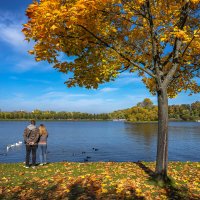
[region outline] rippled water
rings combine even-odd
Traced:
[[[67,160],[68,161],[83,162],[88,155],[88,161],[115,161],[119,162],[126,161],[136,161],[141,160],[150,161],[154,161],[156,157],[157,131],[157,123],[140,123],[136,124],[123,122],[101,121],[100,122],[94,121],[56,121],[52,122],[37,122],[37,124],[44,123],[47,127],[49,133],[48,144],[48,161],[51,162]],[[200,153],[200,123],[194,122],[169,122],[169,160],[190,161],[200,161],[199,151]],[[0,121],[0,162],[20,162],[24,161],[25,153],[25,149],[24,145],[13,148],[7,152],[6,150],[6,146],[23,140],[23,130],[29,123],[25,121]]]

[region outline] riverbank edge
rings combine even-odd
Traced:
[[[96,161],[80,162],[66,161],[50,162],[46,163],[49,164],[56,164],[65,163],[80,164],[95,163],[95,164],[102,163],[104,164],[109,163],[114,163],[112,164],[117,163],[115,164],[122,163],[140,163],[140,162],[152,164],[154,163],[154,165],[156,161],[149,161],[139,160],[137,161]],[[198,161],[170,161],[172,160],[168,161],[169,165],[171,163],[183,163],[181,164],[191,163],[189,164],[195,163],[200,164],[200,160]],[[5,162],[0,162],[0,165],[4,165],[5,164],[9,165],[24,164],[24,162],[11,162],[3,163]],[[39,164],[40,163],[36,164],[39,165]]]

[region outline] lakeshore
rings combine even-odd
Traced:
[[[164,199],[198,199],[200,195],[199,174],[200,162],[169,162],[168,173],[169,177],[169,181],[165,183],[154,180],[154,176],[155,162],[91,162],[85,163],[63,162],[59,162],[55,163],[51,163],[43,166],[38,166],[34,169],[30,168],[26,169],[23,163],[14,163],[10,164],[2,163],[0,165],[0,199],[84,199]]]

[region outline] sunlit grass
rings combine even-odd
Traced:
[[[23,163],[7,164],[0,164],[0,199],[171,199],[197,199],[200,195],[199,175],[200,171],[200,163],[196,162],[169,162],[169,182],[159,182],[154,179],[154,173],[155,163],[151,162],[142,162],[138,163],[126,162],[119,163],[111,162],[93,162],[83,163],[61,162],[59,163],[50,163],[44,166],[37,166],[35,170],[31,168],[25,169]]]

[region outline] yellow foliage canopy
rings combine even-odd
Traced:
[[[200,88],[194,80],[195,77],[199,77],[200,61],[200,20],[198,11],[200,2],[199,0],[182,0],[178,1],[154,0],[134,0],[130,1],[126,0],[40,0],[40,2],[34,1],[27,9],[27,14],[29,21],[24,26],[23,32],[28,41],[32,39],[36,42],[33,50],[28,52],[34,55],[37,61],[46,60],[50,63],[53,63],[55,68],[64,73],[72,72],[72,77],[66,83],[69,87],[77,85],[89,88],[93,87],[97,88],[99,84],[110,81],[115,79],[119,73],[127,70],[131,73],[137,71],[139,76],[143,76],[143,81],[152,93],[156,93],[161,87],[167,87],[168,95],[172,97],[176,96],[179,91],[189,89],[193,92],[199,92]],[[61,58],[60,53],[64,53],[67,56],[74,56],[74,62],[67,61],[67,57]]]

